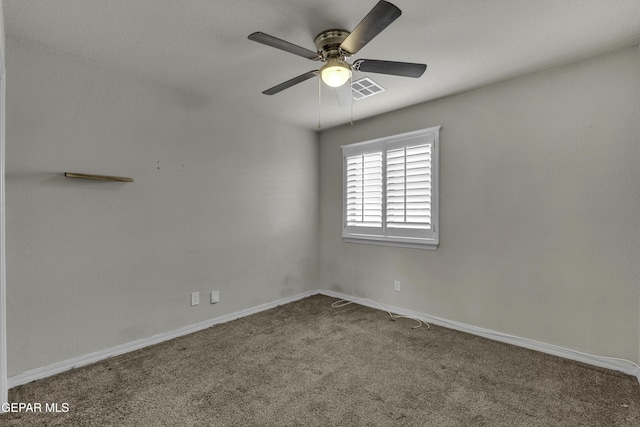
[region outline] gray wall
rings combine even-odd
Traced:
[[[553,69],[323,132],[321,136],[321,242],[320,287],[389,304],[464,323],[589,353],[621,357],[639,362],[640,171],[640,65],[637,47]],[[341,238],[341,145],[414,130],[441,124],[441,245],[437,251],[395,248],[344,243]],[[393,292],[393,279],[401,280],[402,292]]]
[[[7,252],[8,358],[9,376],[90,353],[317,288],[318,180],[318,137],[313,132],[270,121],[235,108],[221,100],[207,99],[86,62],[8,37],[7,140]],[[65,171],[134,177],[135,183],[102,183],[64,178]],[[221,303],[210,306],[207,294],[213,290],[221,290]],[[201,292],[201,305],[190,308],[189,294],[195,290]]]

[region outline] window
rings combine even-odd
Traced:
[[[438,168],[439,132],[440,126],[407,133],[343,146],[343,237],[346,242],[378,244],[432,249],[436,249],[439,243],[438,228]]]

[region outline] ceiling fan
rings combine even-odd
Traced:
[[[408,77],[419,78],[427,68],[426,64],[366,59],[359,59],[350,64],[346,61],[355,54],[402,14],[401,10],[394,5],[384,0],[380,0],[352,32],[339,29],[325,30],[315,38],[316,52],[310,50],[261,32],[255,32],[248,36],[249,39],[314,61],[321,61],[326,64],[318,70],[312,70],[262,92],[267,95],[272,95],[297,84],[319,75],[324,83],[331,87],[337,88],[344,85],[351,77],[352,70]]]

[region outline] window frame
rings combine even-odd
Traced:
[[[344,242],[427,249],[436,250],[439,244],[439,164],[440,134],[441,126],[436,126],[409,132],[340,146],[342,150],[343,166],[342,204],[343,212],[342,238]],[[430,231],[413,228],[396,229],[387,227],[387,152],[394,149],[424,145],[431,144],[431,171],[429,176],[431,180],[430,221]],[[381,227],[348,226],[347,217],[347,162],[348,157],[368,154],[382,152],[382,204]]]

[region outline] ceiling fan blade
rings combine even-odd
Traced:
[[[316,76],[320,73],[318,70],[313,70],[282,83],[262,92],[263,94],[268,95],[272,95],[277,93],[290,87],[307,80]]]
[[[402,14],[401,10],[391,3],[381,0],[374,7],[356,27],[342,43],[339,48],[351,54],[355,54],[370,41],[395,20]]]
[[[352,68],[364,72],[366,72],[395,75],[400,76],[417,78],[421,77],[428,65],[424,64],[400,62],[376,60],[364,59],[360,59],[355,61]]]
[[[297,55],[312,60],[320,60],[323,58],[318,53],[272,36],[261,32],[254,32],[248,36],[248,39]]]
[[[351,84],[349,82],[339,87],[335,88],[335,90],[339,106],[342,107],[350,107],[353,102],[353,96]]]

